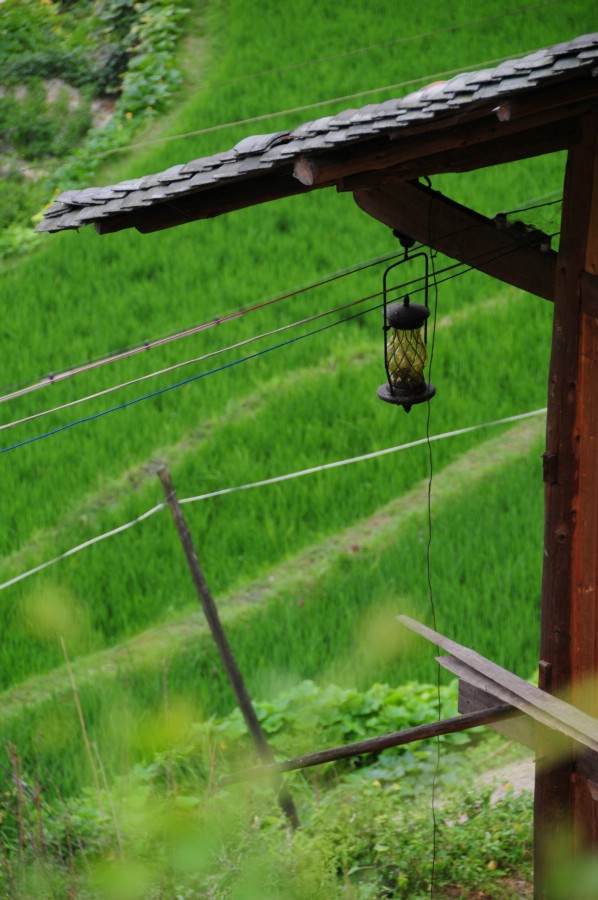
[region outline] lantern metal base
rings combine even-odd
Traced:
[[[386,402],[402,406],[408,414],[412,406],[426,401],[432,398],[435,394],[435,385],[425,382],[419,387],[412,389],[401,389],[395,387],[391,389],[390,385],[386,382],[377,389],[377,393],[378,397]]]

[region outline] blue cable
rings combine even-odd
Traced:
[[[109,414],[126,408],[138,403],[155,397],[203,378],[217,373],[308,337],[312,336],[366,314],[380,307],[379,305],[327,325],[256,352],[250,355],[223,365],[168,386],[91,415],[75,420],[44,433],[39,434],[16,443],[0,449],[0,455],[59,433],[78,425],[98,419]]]

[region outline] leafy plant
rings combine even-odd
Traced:
[[[181,82],[177,62],[176,49],[184,19],[189,11],[180,0],[147,0],[133,4],[127,0],[102,0],[97,4],[86,3],[78,6],[51,0],[27,0],[22,4],[9,0],[0,6],[0,73],[6,88],[0,98],[0,136],[4,152],[28,160],[44,160],[49,172],[36,193],[45,201],[61,187],[88,183],[104,153],[126,144],[137,129],[164,108]],[[117,98],[112,119],[101,127],[93,128],[90,107],[91,97],[108,94]],[[29,193],[23,189],[18,218],[4,214],[6,226],[28,218],[35,210],[28,206]],[[57,100],[50,102],[46,82],[48,78],[59,78],[64,84]],[[66,100],[68,86],[75,86],[83,93],[75,106]],[[49,162],[50,158],[63,158],[61,167]],[[4,241],[6,251],[14,244],[14,238]],[[19,193],[22,179],[14,180],[15,190]],[[15,248],[25,250],[31,243],[26,241]]]
[[[184,738],[114,783],[112,789],[85,790],[77,797],[49,802],[37,785],[34,792],[23,779],[14,747],[10,755],[13,779],[0,798],[0,823],[6,864],[0,878],[0,887],[10,887],[9,874],[19,886],[18,896],[26,897],[32,869],[51,865],[64,884],[91,897],[105,896],[106,878],[142,875],[144,897],[177,891],[177,896],[250,896],[253,891],[303,900],[322,900],[349,895],[357,898],[426,896],[431,872],[431,822],[424,775],[428,765],[428,755],[412,747],[411,791],[398,767],[384,780],[372,777],[371,765],[348,774],[344,766],[337,767],[337,778],[322,778],[306,773],[291,775],[291,790],[300,810],[302,829],[291,836],[269,784],[219,789],[216,781],[231,760],[248,759],[246,734],[236,713],[195,726]],[[531,801],[509,795],[497,805],[490,805],[491,789],[472,786],[471,743],[460,763],[442,750],[442,770],[459,768],[461,778],[448,790],[442,776],[436,780],[436,797],[442,797],[436,812],[435,887],[474,885],[499,898],[503,878],[516,872],[530,877]],[[315,744],[330,734],[362,734],[391,722],[399,726],[431,716],[438,690],[433,685],[375,686],[363,693],[305,683],[271,701],[255,704],[264,728],[273,740],[283,736],[290,752],[301,750],[306,727]],[[442,689],[442,700],[448,704],[455,702],[455,685]]]

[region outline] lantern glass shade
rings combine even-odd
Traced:
[[[423,340],[421,329],[406,330],[390,327],[386,345],[386,359],[391,387],[402,389],[411,389],[419,387],[425,382],[423,372],[426,360],[426,347]]]
[[[416,404],[431,398],[435,392],[434,386],[424,380],[424,368],[426,361],[426,346],[423,333],[425,323],[430,314],[428,307],[418,304],[411,304],[408,295],[402,301],[388,306],[385,312],[385,330],[387,335],[385,346],[385,363],[388,381],[378,389],[378,396],[385,401],[403,406],[407,412]]]

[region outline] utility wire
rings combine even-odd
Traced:
[[[257,303],[249,307],[213,317],[210,321],[185,329],[180,332],[163,337],[152,339],[117,352],[68,367],[62,370],[54,371],[35,382],[26,382],[0,396],[0,404],[9,400],[15,399],[37,390],[48,387],[77,375],[124,359],[195,334],[259,310],[347,276],[395,259],[401,253],[393,252],[362,261],[353,265],[329,274],[315,281]],[[518,212],[551,206],[562,202],[562,197],[544,202],[542,196],[524,202],[534,205],[522,206],[501,214],[506,216]],[[446,238],[465,233],[480,226],[471,225],[442,236]],[[553,197],[556,192],[553,192],[545,197]],[[416,249],[424,245],[417,242]],[[448,270],[444,268],[439,275]]]
[[[294,327],[376,298],[383,292],[379,291],[342,306],[280,327],[264,334],[254,336],[238,343],[186,361],[153,372],[60,405],[0,425],[0,431],[35,420],[46,415],[61,411],[101,397],[143,381],[207,359]],[[47,433],[0,450],[0,454],[9,450],[40,439],[80,423],[94,419],[132,404],[186,384],[194,380],[213,374],[225,368],[251,359],[269,350],[264,350],[223,366],[135,399],[97,414],[67,424]],[[435,286],[475,270],[476,266],[458,262],[435,272]],[[491,251],[480,255],[476,260],[477,264],[490,263],[520,248],[514,247],[493,256]],[[422,275],[418,277],[390,288],[391,292],[403,290],[422,281]],[[375,306],[333,324],[341,324],[359,316],[365,315],[379,307]],[[285,343],[292,343],[296,340],[316,334],[333,326],[329,325]],[[426,290],[425,286],[412,288],[409,292],[414,295]],[[437,276],[452,271],[454,273],[440,280]],[[283,343],[268,349],[276,349],[285,345]],[[557,231],[549,237],[556,236]]]
[[[433,590],[431,562],[431,552],[433,532],[432,507],[432,488],[434,471],[432,446],[430,438],[431,412],[431,400],[429,397],[427,405],[426,428],[426,442],[428,451],[429,467],[429,476],[427,494],[427,519],[428,531],[426,547],[426,573],[429,601],[434,631],[437,631],[436,612]],[[436,810],[436,797],[437,783],[440,767],[440,735],[436,739],[436,762],[432,782],[431,801],[432,823],[432,853],[430,877],[430,897],[433,898],[435,879],[438,832]],[[431,250],[430,255],[430,263],[432,271],[432,284],[434,292],[434,304],[432,324],[432,335],[428,376],[432,382],[433,367],[438,311],[438,281],[436,267],[436,259],[437,251]],[[442,711],[440,684],[440,669],[437,662],[437,719],[441,721]],[[430,205],[428,219],[428,242],[431,247],[433,242],[432,235],[433,205]]]
[[[548,0],[548,1],[480,18],[473,19],[430,31],[407,36],[393,40],[374,44],[316,58],[306,61],[268,69],[238,76],[208,85],[207,90],[211,90],[273,75],[308,67],[312,67],[321,63],[333,61],[374,51],[394,47],[417,40],[421,40],[479,25],[495,20],[526,13],[555,5],[562,0]]]
[[[33,383],[26,383],[0,396],[0,403],[15,399],[37,390],[48,387],[80,374],[130,357],[215,327],[238,318],[332,282],[391,260],[398,255],[396,251],[390,254],[386,254],[363,261],[324,276],[317,280],[272,297],[245,308],[214,317],[208,321],[167,336],[150,340],[146,340],[142,343],[114,353],[71,366],[63,370],[55,371]]]
[[[99,159],[127,151],[203,135],[224,130],[242,125],[253,124],[279,117],[307,111],[333,104],[415,85],[421,83],[487,67],[512,59],[512,56],[503,56],[452,69],[446,70],[428,75],[407,80],[397,83],[385,85],[311,103],[210,126],[188,132],[130,144],[125,146],[112,148],[87,158],[91,159]],[[520,55],[525,56],[533,51],[525,51]]]
[[[253,124],[276,118],[323,107],[333,104],[415,85],[487,67],[512,59],[512,55],[490,59],[464,66],[410,79],[405,81],[369,89],[294,107],[222,123],[183,133],[132,143],[119,147],[111,148],[96,154],[87,156],[87,160],[100,160],[113,155],[147,147],[218,132],[243,125]],[[33,164],[15,171],[22,172],[45,168],[42,164]],[[522,51],[522,57],[533,51]]]
[[[196,364],[230,351],[238,349],[257,341],[312,322],[319,319],[339,312],[376,298],[382,293],[378,292],[358,299],[338,307],[292,322],[271,330],[204,354],[143,375],[122,383],[114,385],[91,394],[39,412],[0,425],[0,431],[35,420],[41,417],[70,408],[75,406],[107,395],[116,391],[171,372],[192,364]]]
[[[545,408],[535,410],[499,419],[415,440],[407,443],[357,456],[324,464],[254,482],[235,486],[181,499],[180,504],[193,503],[242,491],[267,486],[353,464],[370,460],[425,444],[456,437],[481,430],[520,421],[547,413]],[[0,584],[1,591],[49,567],[62,560],[107,538],[123,532],[153,515],[164,507],[165,503],[159,503],[136,518],[120,526],[84,542],[47,561]]]
[[[153,515],[160,510],[164,508],[165,504],[160,503],[134,519],[109,531],[88,540],[66,551],[55,558],[45,562],[19,575],[0,585],[0,591],[63,560],[97,543],[115,535],[123,532],[138,524]]]
[[[0,449],[0,455],[36,442],[67,430],[75,426],[101,418],[111,413],[124,409],[141,402],[161,395],[206,377],[212,375],[294,343],[302,339],[307,338],[365,314],[372,310],[367,310],[348,317],[337,322],[330,323],[312,331],[287,340],[249,355],[222,365],[214,369],[190,377],[184,380],[122,403],[99,412],[70,422],[44,433],[36,435]]]

